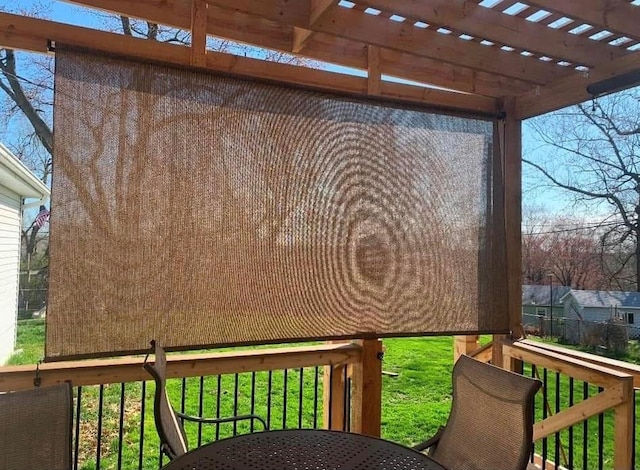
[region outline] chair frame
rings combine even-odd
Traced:
[[[144,359],[143,366],[146,371],[151,375],[155,382],[156,386],[154,397],[154,417],[157,429],[161,442],[161,451],[171,460],[172,460],[183,454],[177,449],[173,449],[169,443],[169,439],[165,429],[161,414],[161,405],[163,397],[165,393],[166,371],[159,371],[155,363],[150,363],[148,359],[151,353],[156,357],[160,354],[164,354],[164,349],[159,345],[157,341],[151,340],[151,349]],[[250,420],[252,424],[256,421],[260,423],[265,431],[269,429],[266,422],[261,416],[254,414],[246,414],[228,417],[212,418],[185,414],[176,411],[166,397],[167,403],[173,413],[177,419],[174,421],[178,427],[177,432],[185,437],[183,422],[186,421],[204,424],[218,424]],[[185,438],[185,448],[187,447]]]

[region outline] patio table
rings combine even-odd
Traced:
[[[385,440],[358,434],[336,431],[302,429],[258,432],[220,440],[193,450],[169,463],[163,470],[295,470],[446,470],[445,468],[426,455],[404,446]]]

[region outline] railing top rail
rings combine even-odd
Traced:
[[[316,345],[266,349],[202,353],[196,354],[176,354],[167,356],[167,377],[173,378],[273,370],[354,363],[360,360],[362,347],[355,343],[325,343]],[[132,356],[123,358],[46,363],[39,366],[39,375],[43,386],[69,381],[75,386],[93,385],[152,380],[142,366],[144,356]],[[36,365],[0,367],[0,392],[33,388],[36,371]]]
[[[640,365],[630,363],[614,359],[604,357],[593,354],[544,343],[541,343],[525,339],[517,342],[520,344],[530,345],[542,349],[543,349],[587,362],[619,371],[633,376],[634,384],[634,388],[640,388]]]
[[[532,363],[578,379],[589,383],[607,388],[625,381],[633,381],[633,375],[610,368],[565,355],[564,351],[560,352],[555,352],[542,348],[538,347],[536,343],[517,341],[512,343],[504,344],[504,350],[506,355]]]

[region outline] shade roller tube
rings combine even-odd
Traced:
[[[50,295],[47,315],[46,354],[48,359],[113,355],[146,350],[152,337],[170,349],[322,339],[507,331],[508,317],[494,308],[497,289],[496,251],[504,240],[489,229],[495,217],[492,138],[493,122],[443,115],[276,85],[71,50],[56,46],[55,105],[55,143],[50,242]]]

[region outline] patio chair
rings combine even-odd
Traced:
[[[532,450],[533,422],[533,407],[535,394],[541,386],[541,382],[462,355],[456,363],[453,370],[453,398],[451,411],[446,426],[441,428],[432,438],[414,447],[421,451],[428,450],[430,456],[446,467],[457,470],[525,470]]]
[[[72,397],[71,384],[64,384],[0,394],[0,470],[71,470]]]
[[[188,443],[186,434],[182,425],[182,421],[188,421],[205,424],[217,424],[248,420],[252,422],[258,421],[266,431],[269,427],[261,416],[250,414],[218,418],[207,418],[183,414],[174,410],[169,399],[166,387],[166,354],[163,348],[155,341],[151,341],[151,352],[155,357],[155,363],[148,362],[148,354],[143,366],[152,376],[156,385],[154,401],[154,414],[155,422],[161,443],[161,450],[168,458],[172,460],[188,452]]]

